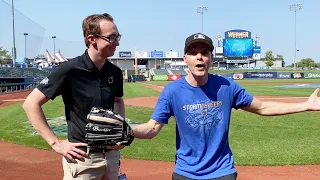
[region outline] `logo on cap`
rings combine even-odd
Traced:
[[[196,34],[195,36],[194,34],[194,39],[205,39],[205,36],[201,34]]]

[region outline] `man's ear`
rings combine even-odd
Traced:
[[[96,39],[93,35],[89,35],[88,34],[87,39],[89,43],[90,46],[92,43],[92,45],[96,44]]]
[[[211,52],[211,63],[212,65],[215,61],[213,54]]]
[[[186,55],[184,55],[184,61],[187,65]]]

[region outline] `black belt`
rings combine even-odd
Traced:
[[[90,147],[89,154],[90,152],[93,153],[104,153],[111,150],[108,149],[103,147]],[[79,149],[85,152],[87,152],[87,147],[76,147]]]

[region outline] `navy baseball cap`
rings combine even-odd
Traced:
[[[190,36],[185,40],[185,44],[184,53],[186,53],[186,51],[192,44],[200,42],[200,43],[204,43],[204,44],[208,45],[209,48],[211,52],[214,50],[214,47],[212,39],[205,35],[206,34],[199,33],[195,33],[197,34],[194,34]]]

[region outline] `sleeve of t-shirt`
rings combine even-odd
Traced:
[[[170,118],[173,114],[172,107],[170,95],[170,91],[168,86],[166,86],[161,93],[159,97],[155,108],[151,117],[151,119],[161,123],[168,124],[169,117]]]
[[[44,95],[52,100],[56,99],[54,98],[62,94],[63,87],[62,89],[62,87],[66,80],[67,74],[69,73],[70,69],[66,62],[54,68],[50,73],[49,76],[43,79],[37,87]]]
[[[238,84],[236,82],[232,81],[233,91],[233,96],[234,94],[233,101],[233,108],[237,109],[245,107],[251,104],[252,100],[253,100],[253,96],[250,94],[242,87]]]
[[[123,76],[122,71],[121,69],[117,67],[117,78],[116,87],[116,91],[115,96],[118,97],[123,97],[124,93],[123,80]]]

